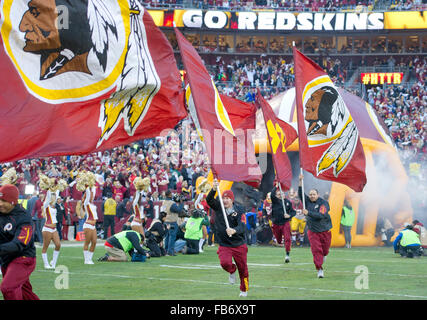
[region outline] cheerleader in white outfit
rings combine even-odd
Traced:
[[[96,247],[97,239],[96,221],[98,220],[97,209],[93,202],[94,202],[96,192],[95,177],[94,173],[88,172],[86,175],[85,183],[86,185],[82,198],[83,206],[83,210],[85,214],[86,219],[83,227],[83,231],[85,236],[84,247],[83,246],[84,262],[86,264],[95,264],[92,260],[93,255]]]
[[[45,219],[44,225],[42,229],[43,244],[42,251],[42,257],[44,264],[44,269],[55,269],[61,246],[60,239],[56,226],[57,222],[56,213],[57,211],[55,207],[56,200],[59,196],[59,191],[55,185],[55,178],[49,178],[43,175],[40,175],[40,188],[46,190],[46,195],[43,203],[42,210],[42,214]],[[49,263],[47,255],[47,250],[51,242],[52,240],[55,246],[53,253],[52,261]]]
[[[144,209],[143,202],[146,201],[146,193],[149,189],[150,185],[150,178],[144,178],[136,177],[133,182],[135,186],[136,190],[135,197],[133,201],[132,206],[134,214],[134,217],[131,223],[131,229],[140,233],[145,237],[145,235],[142,221],[145,218],[144,213]]]
[[[197,190],[198,195],[196,200],[194,204],[194,208],[203,210],[205,209],[201,202],[209,191],[210,191],[212,187],[211,186],[209,182],[206,178],[205,178],[200,181],[200,182],[196,190]],[[203,245],[207,236],[207,231],[206,226],[203,226],[203,236],[199,241],[199,252],[203,253]]]

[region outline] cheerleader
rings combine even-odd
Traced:
[[[57,222],[56,213],[56,207],[55,209],[56,200],[59,196],[59,185],[56,185],[54,178],[49,178],[44,175],[40,175],[40,181],[39,185],[42,190],[46,190],[46,194],[45,199],[42,206],[42,214],[45,220],[44,225],[42,229],[43,245],[42,250],[42,257],[44,264],[44,269],[55,269],[61,246],[60,239],[56,226]],[[52,259],[50,263],[49,263],[47,255],[47,250],[51,242],[53,242],[55,246]]]
[[[196,190],[196,193],[198,193],[196,200],[194,204],[194,209],[199,209],[205,211],[203,212],[207,212],[208,208],[206,201],[205,202],[206,195],[211,189],[212,188],[209,182],[206,178],[202,178]],[[203,225],[202,228],[203,232],[203,236],[199,241],[199,252],[203,252],[203,246],[208,235],[207,229],[205,225]],[[203,204],[203,201],[206,205],[206,208]]]
[[[83,210],[86,219],[83,225],[83,230],[85,238],[83,249],[84,259],[84,264],[95,264],[92,260],[96,245],[97,241],[97,236],[96,223],[98,218],[96,205],[94,205],[95,193],[96,195],[95,175],[90,172],[83,174],[82,182],[76,184],[80,185],[80,189],[84,189],[81,186],[83,181],[85,188],[83,192],[82,199]]]
[[[134,213],[134,217],[131,223],[131,229],[140,233],[145,237],[144,230],[142,223],[142,220],[145,218],[144,213],[144,209],[143,202],[146,201],[146,193],[149,189],[150,185],[150,178],[147,177],[143,179],[139,177],[136,177],[133,182],[136,189],[135,198],[132,204],[133,211]]]

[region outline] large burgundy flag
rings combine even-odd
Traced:
[[[3,0],[1,4],[1,44],[4,50],[0,50],[0,85],[2,89],[0,96],[0,141],[3,151],[0,156],[0,163],[26,158],[59,155],[84,154],[126,144],[133,141],[156,136],[166,129],[172,128],[187,115],[184,103],[182,83],[171,45],[139,0],[76,0],[71,2],[62,0],[30,1]]]
[[[291,125],[282,120],[277,117],[269,104],[262,96],[259,89],[258,90],[255,100],[255,104],[262,110],[267,133],[267,138],[269,142],[274,167],[276,174],[276,178],[280,183],[284,190],[290,190],[292,183],[292,169],[286,150],[295,140],[297,137],[297,132]]]
[[[293,51],[294,61],[298,129],[300,162],[301,168],[311,173],[316,177],[320,179],[333,181],[347,185],[357,192],[362,192],[367,181],[365,170],[365,157],[362,145],[360,141],[358,129],[346,104],[328,75],[313,61],[302,54],[294,47]]]
[[[231,98],[226,98],[219,94],[215,85],[197,52],[176,27],[175,31],[189,87],[186,93],[187,102],[190,114],[205,145],[210,162],[212,172],[217,179],[239,182],[244,182],[257,187],[262,179],[261,171],[256,160],[252,138],[248,133],[248,119],[255,129],[255,118],[239,117],[239,105],[243,107],[240,113],[255,116],[255,108]],[[231,119],[230,113],[234,113],[234,125]]]

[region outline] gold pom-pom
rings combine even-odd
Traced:
[[[68,183],[63,179],[60,179],[57,183],[57,191],[58,189],[61,193],[62,192],[68,187]]]
[[[52,182],[52,180],[45,175],[43,174],[39,174],[39,185],[40,189],[44,190],[48,190],[52,188],[53,187]]]
[[[76,189],[81,192],[84,192],[86,188],[86,182],[87,178],[86,176],[86,172],[82,171],[78,173],[76,179]]]
[[[209,182],[206,178],[202,180],[198,186],[198,188],[197,188],[200,193],[208,193],[211,189],[212,187]]]
[[[0,185],[11,184],[15,184],[18,178],[17,175],[15,168],[11,167],[13,168],[9,168],[0,178]]]
[[[138,191],[148,191],[150,184],[150,178],[148,177],[144,178],[139,177],[135,178],[133,182],[135,187]]]
[[[96,185],[96,178],[95,174],[91,172],[87,172],[86,175],[86,185],[90,187],[92,187]]]

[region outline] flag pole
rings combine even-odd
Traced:
[[[305,209],[305,198],[304,185],[304,181],[302,177],[301,181],[302,197],[303,209]],[[303,170],[300,165],[300,174],[303,175]],[[295,49],[295,41],[292,41],[292,44]],[[301,153],[301,149],[300,148],[299,153]],[[300,158],[301,160],[301,156],[300,154]],[[301,166],[301,162],[300,160],[300,164]],[[295,76],[296,78],[296,73]],[[299,125],[298,128],[299,130]]]
[[[302,197],[303,209],[305,209],[305,199],[304,184],[304,180],[302,177],[301,181]],[[304,169],[300,168],[300,173],[303,177],[303,170]]]
[[[221,207],[222,211],[226,226],[227,230],[229,227],[230,229],[227,217],[224,206],[220,189],[219,184],[218,182],[217,187],[217,191]],[[218,180],[217,179],[216,176],[214,174],[214,179]]]
[[[279,188],[281,195],[281,199],[284,212],[284,214],[288,214],[287,213],[283,197],[283,195],[280,181],[278,181]],[[264,123],[266,127],[267,135],[267,139],[269,143],[271,152],[273,152],[273,148],[272,147],[271,142],[268,136],[268,132],[267,123],[266,123],[263,110],[261,110],[263,115],[264,121]],[[275,175],[277,176],[276,169],[275,171]],[[259,89],[258,90],[259,92]]]
[[[278,182],[279,188],[281,195],[281,199],[284,212],[284,214],[288,214],[287,213],[284,200],[283,196],[282,187],[281,189],[281,184],[282,183]]]

